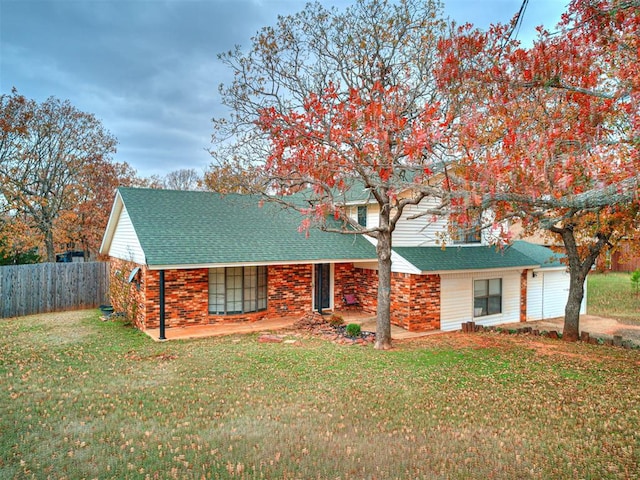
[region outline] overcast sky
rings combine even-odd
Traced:
[[[95,114],[119,142],[115,160],[128,162],[141,176],[160,175],[183,168],[193,168],[202,173],[212,160],[206,150],[210,146],[211,118],[223,114],[217,86],[230,80],[230,71],[216,59],[218,54],[238,45],[249,48],[251,38],[262,26],[273,25],[278,14],[294,13],[305,6],[302,0],[0,0],[0,93],[7,94],[15,86],[22,95],[41,102],[50,96],[69,100],[79,110]],[[445,13],[459,23],[470,22],[482,28],[497,22],[507,22],[520,8],[522,0],[445,0]],[[542,24],[550,28],[557,24],[568,0],[530,0],[518,38],[527,42],[535,35],[534,26]],[[323,4],[344,7],[352,2],[348,0],[326,0]]]

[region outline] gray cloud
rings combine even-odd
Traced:
[[[41,101],[50,96],[70,100],[78,109],[95,114],[120,141],[115,160],[129,162],[142,176],[161,175],[180,168],[204,169],[211,162],[207,151],[212,131],[210,118],[223,114],[217,91],[219,83],[229,81],[230,73],[217,59],[217,54],[239,45],[248,47],[252,36],[263,26],[273,24],[278,14],[292,13],[303,7],[303,1],[295,0],[0,0],[0,91],[7,94],[14,85],[23,95]],[[490,18],[506,21],[519,8],[520,0],[493,0],[485,2],[459,0],[451,3],[446,12],[462,21],[472,21],[486,27]],[[537,23],[549,23],[545,15],[556,22],[561,10],[556,0],[546,0],[547,11],[536,12]],[[350,2],[346,0],[328,2],[342,7]]]

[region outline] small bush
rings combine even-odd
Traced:
[[[635,293],[637,296],[640,290],[640,269],[638,269],[631,273],[630,280],[631,281],[632,289]]]
[[[342,316],[338,314],[333,314],[329,319],[329,324],[334,327],[342,325],[344,322],[344,320]]]
[[[345,332],[347,336],[352,337],[360,337],[361,335],[361,327],[359,324],[351,323],[346,326],[346,328]]]

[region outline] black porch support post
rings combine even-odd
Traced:
[[[322,294],[323,286],[323,269],[321,265],[317,264],[315,266],[317,273],[317,282],[318,284],[316,288],[317,292],[316,294],[317,310],[320,315],[323,315],[322,304],[323,298]]]
[[[159,303],[160,309],[159,316],[160,314],[159,322],[159,326],[160,330],[159,337],[160,340],[166,340],[165,331],[165,274],[164,270],[160,270],[159,275]]]

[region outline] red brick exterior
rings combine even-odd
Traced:
[[[528,270],[525,269],[521,274],[520,285],[520,322],[527,322],[527,286]]]
[[[402,327],[409,331],[424,331],[440,329],[440,275],[417,275],[393,272],[392,277],[392,290],[391,301],[392,323]]]
[[[307,265],[290,265],[270,266],[268,269],[268,307],[267,311],[270,316],[280,316],[301,315],[312,310],[312,280],[313,266],[309,264]]]
[[[243,314],[222,316],[209,314],[209,269],[165,270],[165,324],[166,328],[243,321],[256,321],[266,317],[300,315],[309,312],[312,307],[312,265],[285,265],[268,267],[268,291],[267,310]],[[120,288],[111,288],[111,302],[116,312],[126,312],[131,322],[139,329],[158,328],[160,319],[160,273],[156,270],[150,270],[144,266],[111,258],[111,284]],[[129,284],[117,279],[126,278],[135,267],[140,267],[139,281]]]
[[[190,269],[186,270],[165,270],[165,323],[167,327],[182,327],[209,323],[208,304],[208,269]],[[146,324],[147,328],[158,328],[160,315],[159,297],[160,293],[160,272],[155,270],[147,270],[146,275],[145,302]]]
[[[335,309],[339,310],[346,309],[344,298],[344,294],[355,294],[360,304],[360,309],[365,312],[375,314],[377,301],[377,272],[373,270],[368,270],[359,268],[355,268],[353,264],[336,264],[334,268],[334,303]]]
[[[255,321],[267,317],[299,316],[311,311],[313,304],[313,265],[300,265],[268,266],[268,291],[267,310],[259,312],[225,316],[208,314],[209,269],[165,270],[165,324],[166,328],[243,321]],[[392,273],[392,323],[412,331],[432,330],[440,328],[440,279],[438,275],[416,275]],[[111,258],[112,284],[117,271],[126,278],[136,266],[140,268],[140,273],[135,282],[120,286],[127,291],[116,296],[112,290],[112,304],[116,311],[130,311],[131,320],[138,329],[159,328],[160,307],[159,302],[159,271]],[[376,313],[378,273],[374,270],[357,268],[349,264],[334,264],[334,306],[336,310],[345,309],[343,294],[354,293],[358,298],[362,310],[372,314]]]
[[[146,267],[135,263],[114,258],[110,258],[110,300],[115,312],[120,315],[122,315],[138,329],[144,330],[149,326],[146,321],[147,317],[147,305],[153,301],[146,301],[149,296],[147,292],[147,286],[149,278],[149,273]],[[139,272],[135,277],[132,282],[127,281],[135,268],[139,268]]]
[[[440,275],[419,275],[396,273],[392,273],[391,286],[391,322],[410,331],[426,331],[440,328]],[[335,304],[337,309],[344,308],[342,293],[356,293],[363,311],[375,314],[377,307],[377,297],[378,275],[377,271],[368,269],[354,268],[352,264],[340,264],[335,267]]]

